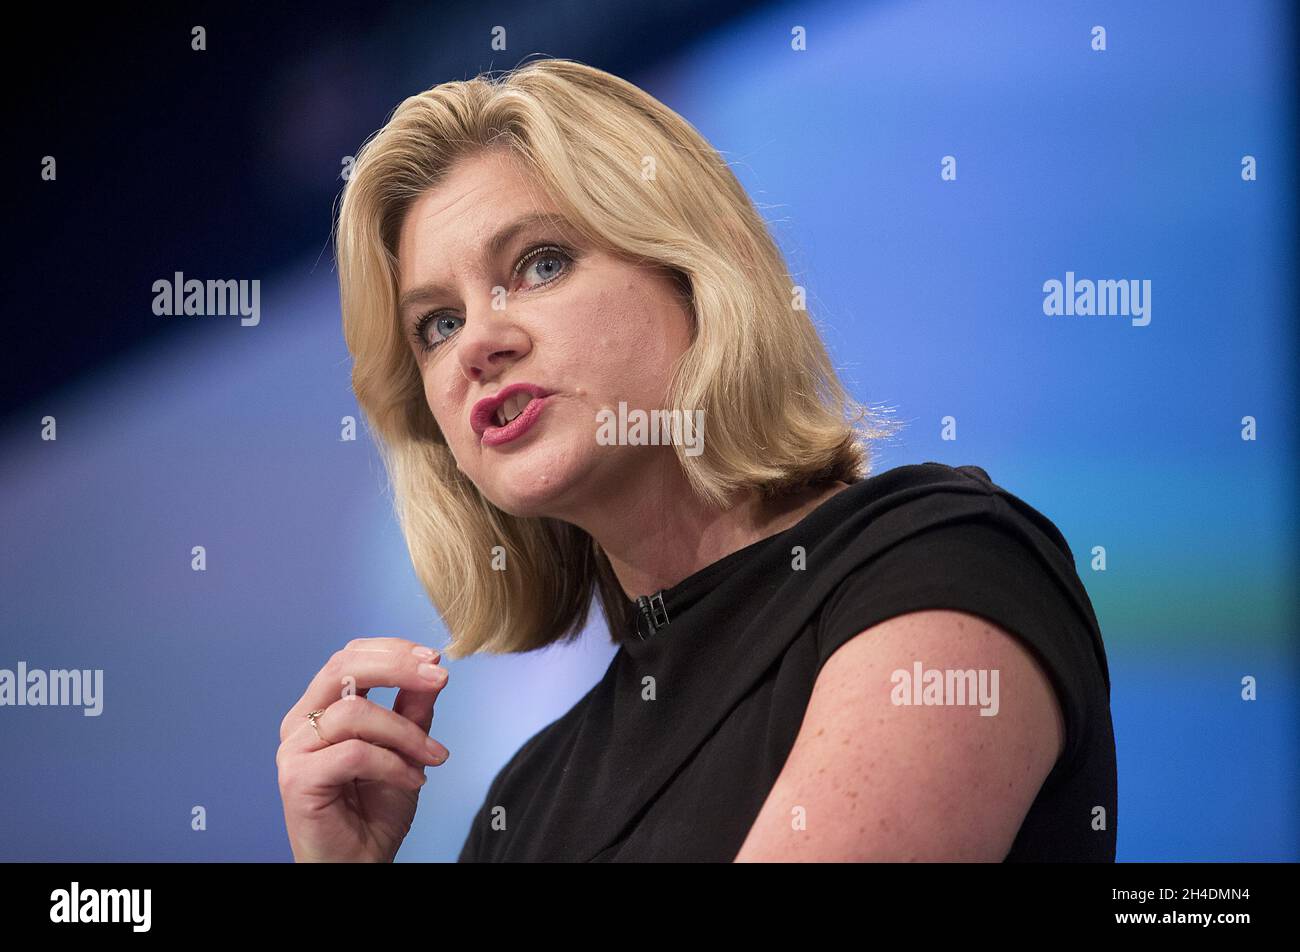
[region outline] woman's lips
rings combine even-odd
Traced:
[[[515,419],[503,426],[489,425],[482,434],[481,443],[485,446],[497,446],[519,438],[533,426],[551,397],[533,397]]]

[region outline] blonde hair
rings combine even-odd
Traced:
[[[508,148],[590,242],[631,260],[668,269],[680,282],[693,313],[692,341],[669,384],[669,408],[706,410],[709,434],[700,456],[674,449],[693,489],[711,505],[726,506],[735,492],[755,488],[769,497],[832,481],[856,482],[870,471],[866,440],[889,436],[895,428],[846,396],[808,312],[792,307],[793,281],[767,227],[725,161],[689,123],[644,91],[615,76],[574,61],[541,58],[502,75],[443,83],[403,101],[356,156],[339,211],[336,242],[344,336],[353,359],[352,384],[393,483],[395,509],[418,577],[449,630],[447,657],[527,651],[576,637],[584,628],[593,594],[599,597],[612,637],[633,623],[631,607],[604,553],[587,532],[556,519],[515,517],[494,506],[460,470],[426,403],[420,372],[397,315],[397,242],[405,212],[458,161],[496,147]],[[503,546],[509,571],[492,570],[495,546]],[[655,163],[653,179],[642,178],[647,156]]]

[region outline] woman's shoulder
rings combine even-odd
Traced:
[[[990,620],[1032,648],[1054,681],[1070,727],[1072,753],[1084,736],[1087,708],[1108,698],[1110,681],[1106,655],[1095,613],[1065,537],[1049,518],[1018,495],[997,484],[983,467],[925,462],[885,471],[839,494],[857,493],[829,524],[835,542],[825,552],[833,583],[820,609],[816,631],[819,661],[823,663],[838,647],[870,627],[902,614],[937,609],[960,611]]]
[[[900,501],[928,494],[949,492],[959,494],[984,495],[1006,493],[1005,489],[995,483],[984,468],[973,464],[951,465],[934,461],[904,464],[870,474],[849,488],[862,494],[864,498],[874,502],[885,499]],[[895,500],[896,495],[903,498]]]
[[[1007,601],[1049,591],[1059,607],[1063,599],[1090,628],[1096,623],[1087,594],[1077,573],[1073,553],[1062,532],[1050,518],[1019,495],[996,483],[985,468],[972,464],[954,466],[930,461],[894,467],[864,478],[837,493],[783,535],[755,571],[784,574],[785,550],[793,546],[806,570],[794,591],[802,608],[834,599],[837,592],[869,575],[875,583],[866,594],[882,605],[904,601],[953,601],[980,593]],[[1009,566],[1016,566],[1016,584],[989,591],[983,583],[995,578],[1006,581]],[[883,589],[881,575],[887,570],[890,586]]]
[[[854,522],[875,541],[897,541],[930,528],[976,521],[991,523],[1018,536],[1045,560],[1059,568],[1073,565],[1073,553],[1060,528],[1045,514],[1021,496],[996,482],[983,467],[974,464],[952,465],[929,461],[895,467],[867,477],[844,492],[849,511],[839,515]]]
[[[1019,586],[996,593],[1008,599],[1028,594],[1031,589],[1050,589],[1063,598],[1087,626],[1096,631],[1097,621],[1069,544],[1059,527],[1045,514],[1020,495],[997,483],[982,466],[971,464],[955,466],[931,461],[900,466],[866,478],[839,495],[846,498],[838,512],[827,513],[842,566],[866,566],[888,552],[891,563],[914,572],[913,586],[976,588],[979,578],[1012,560],[1018,569]]]

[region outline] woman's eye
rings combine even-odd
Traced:
[[[521,260],[516,272],[524,277],[526,286],[545,284],[561,275],[572,259],[558,247],[546,247],[534,251]],[[535,274],[535,279],[530,278]]]
[[[452,335],[464,323],[464,319],[450,314],[440,314],[430,313],[421,318],[417,323],[414,331],[414,335],[419,346],[425,351],[431,351]],[[431,324],[436,335],[432,340],[426,330]],[[460,322],[453,325],[449,322]]]
[[[525,287],[545,285],[563,275],[573,261],[573,256],[557,246],[543,246],[534,249],[521,258],[515,269],[515,275],[525,278]],[[454,334],[464,323],[464,319],[453,314],[440,312],[430,312],[417,320],[413,333],[417,344],[425,353],[434,350]]]
[[[464,322],[463,319],[452,315],[445,315],[434,320],[434,329],[438,333],[440,338],[445,339],[451,335]],[[459,322],[461,323],[449,326],[448,322]]]

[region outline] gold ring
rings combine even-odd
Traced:
[[[316,719],[326,711],[323,709],[310,712],[306,715],[316,732],[319,739],[324,743],[324,739],[320,732],[318,724]]]

